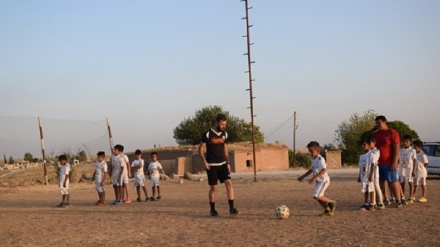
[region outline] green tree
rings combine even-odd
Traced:
[[[370,109],[361,114],[356,113],[351,116],[348,121],[345,121],[338,125],[338,128],[335,132],[335,140],[338,145],[342,150],[342,162],[346,164],[357,164],[359,156],[362,150],[359,144],[360,137],[363,133],[372,129],[375,124],[374,120],[377,114],[372,110]]]
[[[76,156],[75,155],[75,160],[76,158],[79,162],[83,162],[87,161],[87,154],[84,150],[80,150]]]
[[[412,140],[416,140],[420,138],[419,137],[418,133],[407,124],[399,120],[396,120],[392,121],[387,121],[387,126],[397,131],[399,134],[401,142],[401,145],[403,145],[403,139],[402,139],[404,135],[410,135],[412,138]],[[372,130],[368,130],[363,133],[360,138],[360,142],[364,138],[373,136]]]
[[[215,117],[220,113],[224,113],[227,117],[227,130],[230,143],[231,142],[236,142],[251,141],[251,123],[246,122],[245,120],[231,115],[228,111],[224,111],[221,106],[208,106],[196,111],[194,116],[186,118],[173,130],[173,136],[179,145],[195,145],[200,143],[202,133],[212,127]],[[264,142],[264,138],[263,133],[261,133],[258,126],[255,126],[255,138],[256,142]]]
[[[7,164],[7,159],[5,153],[4,156],[4,164]]]
[[[32,162],[33,160],[33,155],[30,153],[28,152],[24,154],[24,160],[27,161]]]
[[[11,164],[15,164],[15,162],[12,156],[9,157],[9,162],[7,163]]]

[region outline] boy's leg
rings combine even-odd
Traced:
[[[364,191],[364,204],[368,204],[369,194],[368,189],[365,193]]]
[[[152,186],[152,197],[154,198],[156,193],[155,192],[155,187],[157,186]]]
[[[322,197],[314,197],[314,199],[316,199],[321,206],[326,210],[324,211],[330,211],[330,208],[328,204],[333,201],[328,198],[324,196],[320,196]]]
[[[140,194],[140,186],[136,186],[137,197],[140,198],[141,197]]]
[[[144,190],[145,198],[148,199],[148,194],[147,190],[145,186],[142,186],[143,192]]]
[[[414,184],[414,189],[413,194],[415,197],[417,190],[417,183]]]
[[[118,200],[119,196],[118,198],[119,194],[119,189],[117,185],[115,184],[114,183],[113,187],[115,195],[115,201]]]
[[[128,200],[130,198],[129,193],[130,195],[129,190],[129,185],[127,180],[127,183],[124,183],[124,189],[126,193],[126,199]]]
[[[159,186],[155,186],[157,187],[157,191],[158,199],[160,199],[161,195],[160,190],[160,186],[158,185]]]
[[[384,202],[383,201],[383,197],[379,184],[375,184],[375,190],[378,203],[380,207],[383,206]]]
[[[425,183],[423,186],[422,184],[422,196],[426,198],[427,196],[427,187]]]
[[[409,182],[408,185],[409,183],[409,198],[412,198],[414,195],[414,186],[413,182]]]
[[[404,197],[405,191],[405,182],[402,182],[400,183],[401,187],[401,197],[403,195]]]

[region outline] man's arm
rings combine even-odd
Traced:
[[[226,161],[229,173],[231,171],[231,167],[229,159],[229,155],[227,145],[228,144],[224,143],[224,154]]]
[[[202,142],[199,145],[198,151],[199,155],[203,162],[205,166],[205,168],[209,170],[210,168],[208,162],[206,160],[205,155],[206,143]]]
[[[393,151],[394,151],[393,154],[391,167],[391,171],[395,171],[397,169],[400,153],[400,143],[396,143],[392,145]]]

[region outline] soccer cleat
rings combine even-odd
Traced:
[[[118,202],[118,200],[114,200],[111,204],[112,205],[116,205]]]
[[[151,199],[147,197],[145,200],[147,202]]]
[[[235,208],[234,208],[230,210],[230,214],[233,215],[238,215],[239,213],[239,211]]]
[[[128,204],[132,203],[132,202],[130,198],[128,198],[124,200],[123,201],[124,204]]]
[[[385,199],[384,202],[385,205],[390,205],[390,201],[387,199]]]
[[[422,196],[422,198],[421,196],[418,200],[418,202],[426,203],[427,202],[427,198]]]
[[[393,198],[390,199],[390,204],[395,204],[396,202],[397,201]]]
[[[138,197],[136,200],[136,202],[142,202],[141,198]]]
[[[407,205],[408,203],[403,197],[400,201],[402,205]]]
[[[155,198],[154,197],[150,197],[150,201],[155,201]]]
[[[396,204],[396,208],[402,208],[403,206],[402,202],[397,202]]]
[[[381,210],[385,209],[385,206],[382,204],[377,204],[377,209]]]
[[[322,213],[318,215],[320,216],[333,216],[333,213],[329,211],[326,210]]]
[[[333,213],[336,207],[336,202],[337,201],[333,200],[329,203],[328,202],[329,209],[330,207],[330,212]]]
[[[56,206],[60,208],[65,208],[65,202],[59,202],[61,203]]]
[[[413,198],[411,197],[407,199],[407,202],[411,204],[414,202]]]
[[[122,205],[123,204],[122,200],[117,200],[115,204],[114,202],[114,205]]]
[[[210,216],[214,216],[213,217],[219,216],[219,215],[216,210],[214,210],[210,212]]]
[[[372,211],[376,210],[376,204],[370,204],[367,208],[368,211]]]
[[[155,199],[158,200],[162,199],[161,198],[161,196],[159,196]]]

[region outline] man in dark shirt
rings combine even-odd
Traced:
[[[212,216],[219,216],[215,208],[215,197],[217,189],[217,182],[224,183],[226,187],[227,195],[230,208],[230,214],[235,215],[239,214],[239,211],[234,206],[234,195],[230,172],[230,164],[228,155],[228,151],[226,143],[229,135],[225,132],[227,121],[226,114],[218,114],[213,127],[202,135],[202,139],[198,149],[199,154],[206,168],[208,178],[208,182],[210,186],[209,195],[209,201],[211,209],[209,214]],[[206,150],[206,156],[204,155]]]

